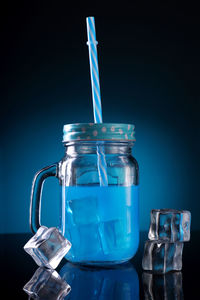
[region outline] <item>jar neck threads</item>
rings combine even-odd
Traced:
[[[64,143],[66,154],[72,156],[77,155],[92,154],[96,154],[97,148],[97,146],[103,146],[105,155],[106,154],[126,155],[130,155],[132,151],[133,143],[133,142],[103,141],[78,141],[74,142],[75,141],[71,142]]]

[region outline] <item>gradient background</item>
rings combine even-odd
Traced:
[[[140,225],[142,230],[147,230],[149,225],[149,213],[152,208],[167,208],[188,209],[192,212],[192,229],[200,229],[199,175],[200,125],[199,119],[200,45],[199,39],[200,19],[194,6],[186,7],[173,2],[173,5],[153,3],[130,4],[123,13],[123,6],[108,7],[101,3],[96,7],[85,4],[77,5],[76,10],[67,3],[63,6],[52,1],[44,2],[39,6],[36,2],[12,2],[1,11],[1,110],[0,187],[1,209],[0,208],[1,232],[30,232],[28,221],[31,183],[35,172],[45,166],[57,161],[63,156],[64,150],[62,143],[62,128],[64,124],[76,122],[92,122],[93,118],[86,30],[85,17],[95,15],[97,36],[102,97],[103,117],[105,122],[135,123],[136,129],[136,142],[133,153],[140,165]],[[58,221],[59,192],[57,179],[48,179],[44,187],[43,224],[56,225]]]

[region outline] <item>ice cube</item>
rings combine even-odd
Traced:
[[[170,242],[164,242],[161,240],[155,241],[151,241],[147,240],[145,244],[143,257],[142,264],[143,269],[146,270],[152,271],[156,273],[166,273],[170,271],[176,271],[174,270],[180,271],[182,268],[182,257],[183,243],[179,242],[172,243]]]
[[[106,222],[101,223],[100,226],[102,234],[101,241],[103,241],[102,246],[104,250],[104,254],[107,246],[107,252],[111,251],[115,251],[117,249],[125,249],[130,245],[131,241],[131,234],[129,231],[129,226],[128,219],[122,219],[114,220]]]
[[[103,251],[104,255],[108,253],[108,246],[106,243],[104,235],[102,223],[100,223],[99,209],[98,204],[98,198],[95,196],[89,196],[70,200],[68,209],[70,209],[72,213],[73,222],[78,229],[78,234],[73,234],[72,229],[72,225],[69,231],[72,237],[72,242],[78,238],[80,245],[78,248],[78,256],[85,260],[88,255],[93,255],[99,251]],[[87,241],[90,241],[89,245]],[[76,244],[77,246],[77,241]]]
[[[144,272],[143,271],[142,278],[143,282],[144,298],[146,300],[158,300],[162,299],[169,300],[183,300],[182,279],[182,273],[180,272],[172,272],[164,275],[160,275]]]
[[[100,220],[99,219],[97,212],[97,197],[91,196],[87,196],[89,197],[84,197],[76,199],[69,200],[69,209],[71,209],[73,217],[73,220],[74,224],[81,225],[96,223]]]
[[[78,227],[78,228],[80,235],[80,246],[78,250],[78,256],[82,258],[83,260],[87,260],[90,256],[90,258],[95,260],[95,258],[98,254],[98,253],[102,251],[101,246],[100,236],[99,231],[99,226],[96,224],[92,224],[90,225],[83,225]]]
[[[54,227],[48,228],[44,226],[41,226],[33,237],[25,244],[24,249],[35,261],[39,266],[46,266],[46,267],[55,269],[58,265],[62,259],[67,253],[71,247],[71,243],[65,238],[63,236],[59,231],[58,229]]]
[[[52,269],[47,269],[43,267],[39,267],[34,274],[30,281],[26,283],[26,284],[23,288],[23,289],[31,298],[43,300],[49,299],[54,300],[59,299],[57,300],[61,300],[65,298],[69,293],[71,289],[71,288],[67,283],[66,281],[62,279],[56,271]]]
[[[174,242],[178,241],[182,242],[189,241],[190,239],[190,232],[191,214],[190,212],[185,210],[163,209],[153,209],[151,212],[151,222],[149,230],[148,238],[151,240],[164,240]]]

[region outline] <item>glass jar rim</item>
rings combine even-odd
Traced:
[[[135,127],[133,124],[111,123],[73,123],[75,124],[70,124],[64,125],[63,130],[63,143],[69,142],[72,141],[104,141],[135,142]]]

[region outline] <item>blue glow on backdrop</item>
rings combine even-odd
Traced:
[[[161,31],[160,26],[146,22],[115,18],[111,20],[107,17],[96,17],[96,23],[99,48],[100,84],[101,84],[103,116],[104,122],[132,123],[136,125],[136,143],[132,153],[139,162],[140,172],[140,225],[142,230],[149,228],[149,213],[152,208],[166,208],[189,209],[192,213],[192,229],[200,229],[198,176],[199,150],[199,128],[198,106],[194,87],[197,80],[196,64],[199,70],[199,58],[197,61],[197,50],[184,49],[183,43],[191,43],[192,36],[186,36],[184,40],[179,29],[185,30],[183,24],[172,25],[164,18]],[[7,54],[3,68],[5,85],[3,91],[4,103],[1,121],[1,149],[0,194],[2,202],[0,219],[4,221],[0,232],[25,232],[30,231],[28,221],[30,192],[32,180],[35,172],[43,167],[59,160],[64,154],[62,143],[62,128],[64,124],[76,122],[93,122],[88,56],[86,42],[85,16],[74,20],[73,31],[64,17],[59,17],[56,24],[52,24],[47,17],[31,18],[28,24],[23,20],[26,25],[23,30],[18,28],[12,29],[11,40],[4,50]],[[48,179],[45,184],[43,196],[44,208],[43,223],[47,225],[58,225],[59,189],[56,179]],[[11,48],[14,39],[15,48]]]

